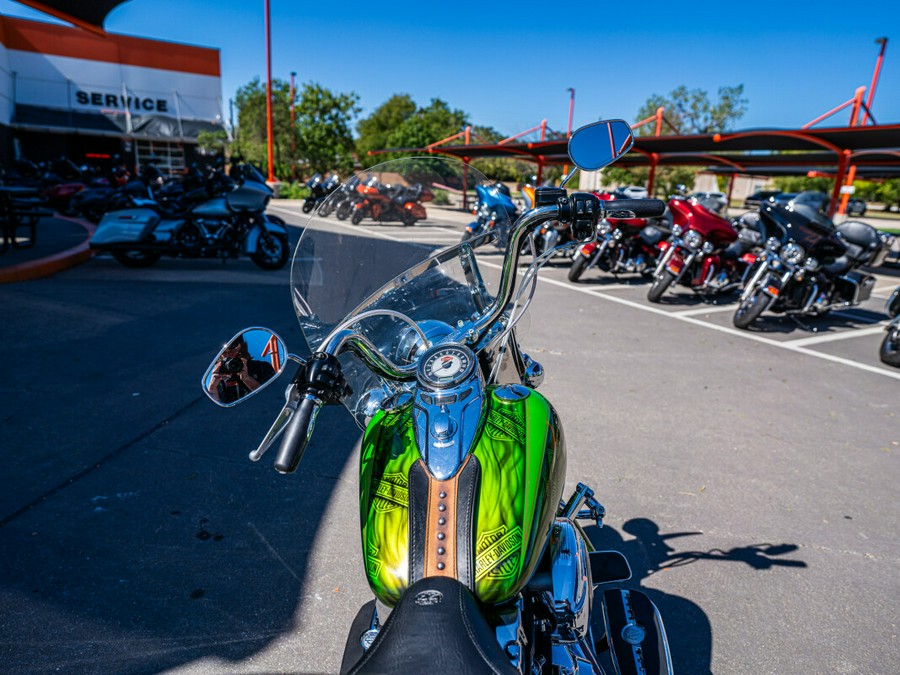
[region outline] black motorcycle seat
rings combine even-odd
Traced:
[[[880,246],[880,239],[877,230],[871,226],[865,223],[856,221],[849,221],[837,226],[836,231],[841,238],[848,244],[858,246],[864,251],[869,252],[874,250]]]
[[[838,276],[849,270],[853,265],[853,260],[846,254],[844,254],[835,259],[833,262],[823,265],[821,270],[830,276]]]
[[[444,577],[429,577],[415,583],[407,589],[381,629],[377,637],[360,661],[350,670],[349,674],[409,675],[425,673],[445,673],[449,675],[479,675],[489,673],[500,675],[513,675],[518,672],[510,663],[496,639],[495,634],[480,611],[473,595],[466,587],[455,579]]]

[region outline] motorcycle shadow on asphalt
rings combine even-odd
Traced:
[[[585,533],[598,550],[616,550],[624,555],[632,568],[632,578],[621,586],[646,593],[659,609],[668,637],[674,672],[701,675],[711,673],[712,627],[709,618],[700,606],[688,599],[641,585],[644,581],[654,574],[677,567],[710,561],[743,563],[756,570],[766,570],[776,567],[806,568],[807,562],[782,557],[798,550],[798,545],[785,543],[779,544],[761,543],[735,547],[728,550],[679,550],[668,544],[670,540],[702,535],[702,532],[684,532],[662,533],[656,523],[646,518],[635,518],[625,522],[621,529],[633,538],[626,540],[620,532],[609,526],[585,528]],[[602,619],[597,611],[592,618],[595,634],[602,634]]]
[[[831,312],[821,316],[802,317],[797,319],[783,314],[764,314],[755,320],[747,330],[751,332],[775,334],[807,333],[811,335],[822,334],[838,330],[852,330],[875,324],[889,318],[884,312],[874,311],[859,307],[854,307]]]

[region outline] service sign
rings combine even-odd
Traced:
[[[86,107],[101,112],[129,111],[133,113],[149,113],[172,114],[174,107],[167,98],[159,98],[152,94],[142,96],[137,93],[114,93],[107,90],[86,90],[78,89],[74,94],[73,107]]]
[[[222,119],[219,50],[111,34],[100,37],[75,28],[0,16],[0,123],[8,123],[13,115],[18,123],[55,126],[75,126],[83,122],[85,112],[117,118],[116,126],[125,130],[121,118],[158,118],[218,125]],[[66,117],[68,110],[79,115]]]

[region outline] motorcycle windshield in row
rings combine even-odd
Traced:
[[[296,247],[291,272],[292,300],[304,335],[312,352],[320,348],[327,336],[339,326],[350,327],[366,336],[384,356],[400,366],[415,363],[426,349],[422,339],[409,323],[385,311],[398,312],[413,320],[434,344],[485,310],[493,302],[504,256],[496,247],[473,242],[459,243],[476,202],[475,187],[491,185],[481,173],[457,160],[430,157],[392,160],[356,174],[321,203],[311,216]],[[344,353],[341,357],[344,374],[354,393],[343,402],[363,428],[383,399],[413,386],[409,383],[392,382],[372,374],[355,355]],[[374,310],[378,312],[354,324],[351,318]],[[463,209],[463,193],[467,194],[468,211]]]

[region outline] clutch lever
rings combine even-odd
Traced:
[[[298,385],[292,382],[286,389],[285,394],[286,402],[265,436],[257,448],[249,453],[249,459],[255,462],[262,458],[265,453],[275,442],[283,432],[298,407],[300,398],[298,392]]]

